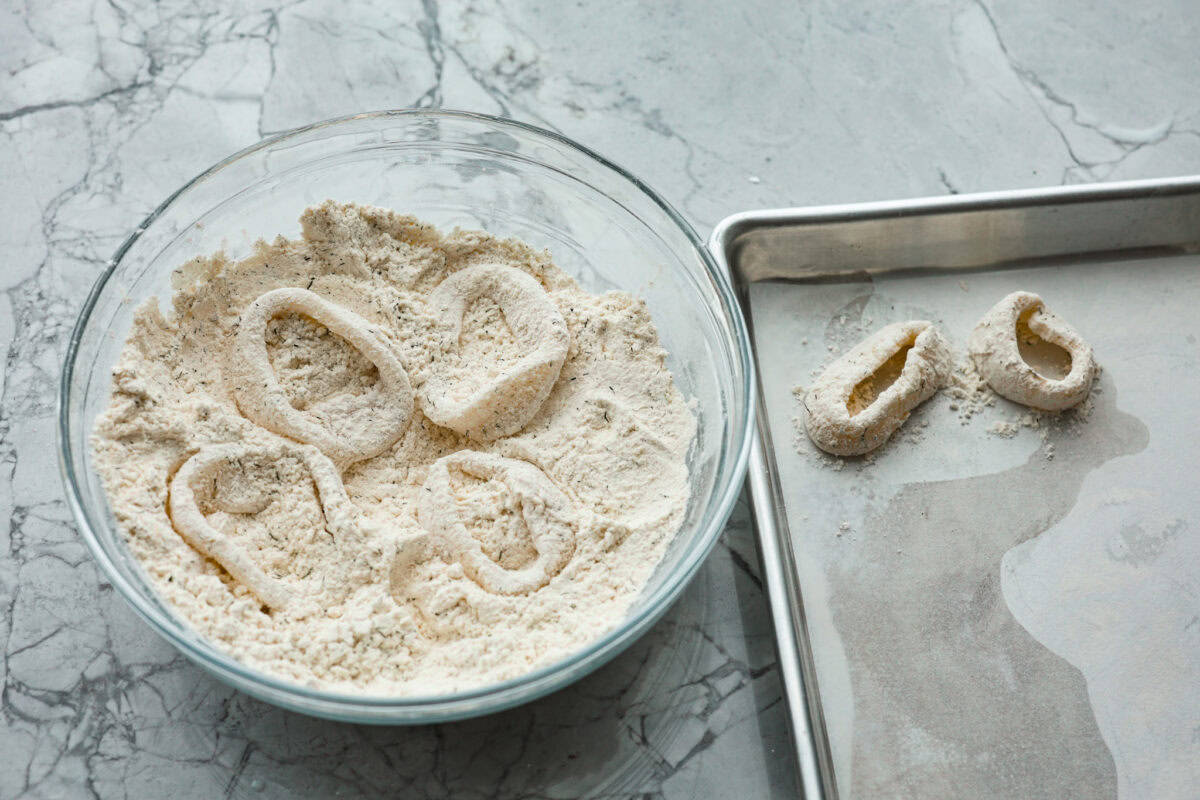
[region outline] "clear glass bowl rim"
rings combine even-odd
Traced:
[[[739,495],[748,462],[755,409],[753,389],[755,377],[747,328],[729,279],[717,265],[706,246],[689,223],[655,191],[630,172],[564,135],[522,122],[481,113],[452,110],[402,109],[365,112],[327,119],[276,134],[231,155],[189,180],[157,206],[119,247],[94,283],[72,329],[60,377],[57,414],[58,460],[68,502],[86,544],[107,577],[141,618],[192,661],[236,681],[236,687],[307,713],[371,723],[394,724],[443,721],[495,712],[544,696],[587,674],[613,658],[661,617],[688,584],[712,550]],[[470,690],[439,695],[401,696],[365,695],[309,688],[248,667],[203,640],[193,641],[179,635],[184,625],[147,601],[124,577],[96,536],[83,502],[71,448],[69,412],[72,380],[80,341],[99,297],[126,254],[146,230],[175,200],[205,179],[237,161],[286,140],[299,138],[315,131],[358,120],[408,117],[476,122],[551,141],[577,153],[626,180],[661,209],[686,237],[708,273],[733,337],[741,385],[732,388],[742,407],[737,419],[732,419],[732,457],[726,456],[726,481],[714,487],[714,513],[705,519],[695,542],[672,576],[662,582],[640,610],[585,647],[556,662],[511,679]],[[425,707],[431,712],[428,719],[414,720],[411,713],[393,720],[379,717],[388,710],[415,712]],[[498,702],[476,706],[472,705],[493,695]],[[294,706],[283,699],[291,695],[301,702]],[[370,716],[357,719],[356,708]],[[317,704],[318,708],[307,707],[305,700]]]

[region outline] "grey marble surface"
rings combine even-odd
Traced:
[[[373,108],[438,105],[506,115],[559,130],[622,162],[681,208],[703,234],[728,213],[754,207],[851,201],[1200,171],[1199,10],[1188,0],[1102,5],[1084,0],[957,0],[888,4],[871,2],[613,3],[304,0],[285,4],[100,0],[13,0],[0,13],[0,337],[5,353],[0,414],[0,600],[0,798],[85,797],[769,797],[795,793],[775,663],[747,514],[740,504],[717,551],[680,602],[650,634],[610,665],[565,691],[515,711],[469,722],[418,729],[378,729],[330,723],[282,712],[227,689],[187,663],[137,619],[95,570],[64,505],[54,454],[54,399],[59,364],[73,317],[94,277],[134,224],[176,187],[200,170],[260,137],[317,119]]]

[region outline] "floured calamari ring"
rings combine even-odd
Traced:
[[[242,315],[230,362],[230,379],[240,410],[251,420],[277,434],[313,445],[342,466],[380,454],[400,437],[414,408],[414,396],[407,372],[390,348],[362,317],[309,291],[295,287],[272,290],[258,297]],[[381,389],[352,399],[325,425],[311,413],[293,408],[272,367],[265,342],[266,327],[272,318],[287,312],[305,315],[347,341],[377,367]]]
[[[903,424],[913,409],[930,397],[944,384],[950,373],[951,358],[948,346],[936,327],[929,321],[909,321],[888,325],[861,342],[829,366],[808,391],[804,399],[806,429],[813,442],[824,451],[840,456],[859,455],[879,447]]]
[[[1006,296],[988,311],[973,330],[968,343],[969,352],[979,373],[997,393],[1010,400],[1038,409],[1054,411],[1068,408],[1081,402],[1089,393],[1096,371],[1092,348],[1072,326],[1046,309],[1041,298],[1033,293],[1019,291]],[[1048,375],[1038,371],[1026,358],[1038,358],[1037,348],[1045,349],[1045,343],[1049,343],[1053,351],[1069,360],[1069,367],[1043,352],[1040,359],[1043,371],[1058,374]]]
[[[464,450],[442,458],[433,464],[424,483],[418,510],[419,521],[446,555],[458,561],[468,576],[487,591],[508,595],[525,594],[541,588],[563,569],[574,553],[576,520],[571,501],[535,466],[527,462],[483,452]],[[480,543],[468,530],[459,511],[449,470],[451,466],[482,480],[494,479],[503,482],[516,499],[538,555],[532,563],[520,569],[506,569],[487,556]]]
[[[220,564],[233,578],[246,587],[268,606],[276,610],[285,610],[291,601],[291,593],[281,581],[268,575],[242,548],[208,522],[197,501],[197,494],[211,494],[217,471],[222,465],[235,463],[248,457],[276,460],[288,456],[297,457],[305,463],[315,484],[329,530],[336,537],[354,530],[356,514],[335,465],[313,446],[277,444],[269,447],[251,447],[237,442],[203,447],[182,465],[170,482],[168,508],[173,525],[181,536],[196,550]],[[226,510],[244,513],[255,513],[265,508],[269,501],[264,491],[232,508],[226,503]]]
[[[499,305],[517,341],[531,350],[515,364],[464,399],[456,399],[452,379],[435,373],[418,389],[425,415],[434,423],[480,440],[489,440],[516,433],[534,416],[549,394],[558,377],[569,347],[570,339],[565,321],[541,285],[531,276],[515,268],[494,264],[482,264],[464,269],[445,279],[429,296],[429,304],[440,324],[438,347],[445,353],[452,353],[459,347],[463,316],[470,304],[482,297],[489,297]]]

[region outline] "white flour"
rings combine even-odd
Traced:
[[[418,694],[454,691],[511,678],[566,656],[620,622],[681,523],[690,491],[685,457],[696,422],[675,386],[646,307],[627,293],[586,294],[542,252],[479,232],[442,233],[413,219],[378,209],[328,204],[305,213],[303,240],[260,243],[254,256],[235,264],[219,255],[190,262],[176,274],[173,310],[164,317],[152,301],[139,311],[113,377],[112,405],[96,424],[94,458],[130,547],[176,612],[222,648],[254,667],[313,686],[378,694]]]

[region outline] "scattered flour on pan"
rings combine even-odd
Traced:
[[[1020,427],[1015,423],[1001,420],[993,423],[988,429],[988,433],[1003,438],[1013,438],[1017,433]]]
[[[310,686],[385,695],[444,693],[512,678],[568,655],[621,621],[685,516],[690,484],[685,458],[697,424],[669,371],[645,304],[624,292],[590,296],[552,263],[547,253],[479,232],[442,233],[416,219],[373,208],[327,203],[303,214],[303,239],[260,242],[252,256],[237,263],[218,255],[194,260],[176,272],[170,313],[151,300],[139,310],[112,378],[112,403],[94,427],[93,457],[126,540],[159,591],[180,616],[221,648],[253,667]]]
[[[968,425],[972,418],[982,413],[985,409],[995,407],[998,396],[991,390],[986,381],[979,373],[970,357],[964,357],[957,362],[951,374],[949,385],[942,390],[950,398],[949,409],[957,413],[961,425]]]
[[[1097,364],[1095,368],[1096,378],[1089,395],[1076,405],[1063,411],[1044,411],[1033,409],[1022,409],[1011,418],[994,421],[986,430],[989,435],[1004,438],[1013,438],[1023,430],[1037,431],[1042,443],[1042,452],[1046,460],[1054,460],[1056,448],[1053,439],[1065,437],[1078,436],[1081,432],[1081,427],[1087,423],[1094,410],[1094,396],[1103,393],[1100,379],[1101,369]]]

